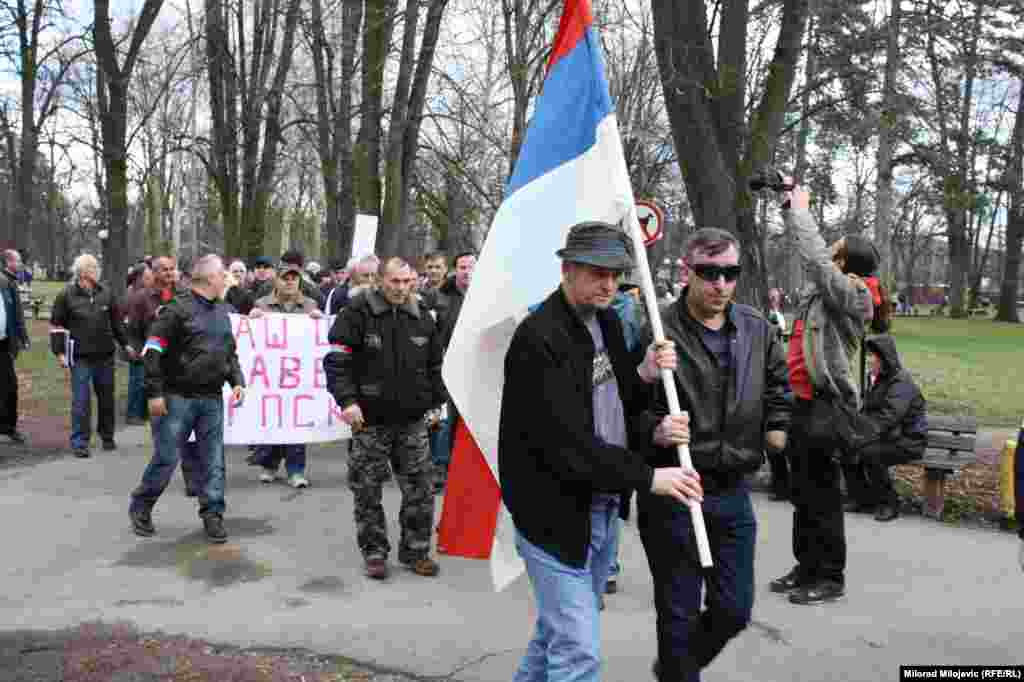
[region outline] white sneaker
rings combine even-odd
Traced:
[[[265,466],[259,476],[259,480],[264,483],[270,483],[274,482],[277,478],[277,473],[276,469],[271,469]]]
[[[300,474],[292,474],[289,478],[289,483],[292,487],[297,489],[302,488],[307,488],[309,485],[308,481],[305,477]]]

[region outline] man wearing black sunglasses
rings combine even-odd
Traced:
[[[741,273],[739,243],[729,231],[704,227],[692,236],[684,249],[688,280],[681,297],[663,313],[666,338],[674,342],[679,359],[674,375],[682,410],[690,414],[691,456],[704,488],[703,512],[716,569],[705,576],[700,567],[688,508],[666,498],[640,493],[638,524],[654,580],[658,630],[658,661],[654,669],[661,682],[699,681],[699,673],[750,621],[754,592],[753,572],[756,525],[746,476],[760,468],[765,448],[780,452],[785,446],[790,410],[786,397],[788,377],[784,353],[777,333],[757,309],[731,302]],[[678,465],[676,449],[658,447],[651,456],[655,467]],[[669,412],[664,391],[659,388],[652,417]],[[701,610],[702,588],[706,588],[706,610]]]

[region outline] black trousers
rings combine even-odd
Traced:
[[[858,502],[865,505],[884,505],[897,506],[899,502],[889,467],[899,464],[903,464],[923,456],[925,447],[923,439],[919,446],[905,447],[897,443],[880,441],[869,445],[860,451],[860,462],[844,467],[844,474],[846,478],[848,491],[851,497]]]
[[[788,460],[787,452],[768,453],[768,460],[770,467],[773,493],[777,496],[789,496],[790,492],[790,468]]]
[[[17,379],[14,368],[14,356],[12,352],[13,342],[9,337],[0,341],[0,434],[8,434],[16,430],[18,415],[18,392]]]
[[[790,428],[788,453],[791,467],[791,497],[794,507],[792,538],[792,549],[801,573],[808,578],[843,583],[847,554],[839,465],[834,456],[839,446],[838,440],[833,436],[812,436],[811,433],[830,433],[824,428],[812,429],[812,401],[796,399]]]

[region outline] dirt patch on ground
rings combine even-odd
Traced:
[[[1002,446],[1008,438],[1015,438],[1016,434],[999,432],[992,447],[978,447],[977,452],[977,462],[965,466],[956,476],[948,478],[945,483],[945,499],[944,520],[949,521],[1009,528],[1013,525],[1002,506],[1000,483],[1001,471]],[[923,492],[925,475],[922,465],[912,465],[893,467],[893,477],[903,502],[905,511],[921,511],[924,506]]]
[[[21,631],[0,633],[0,667],[6,678],[29,682],[51,682],[56,679],[68,682],[421,682],[426,679],[378,668],[340,657],[324,656],[303,650],[240,649],[182,637],[138,633],[131,625],[93,623],[58,632],[31,632]]]

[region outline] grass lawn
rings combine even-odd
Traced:
[[[20,353],[15,363],[20,386],[19,403],[19,412],[36,416],[70,416],[70,376],[68,371],[59,366],[56,359],[50,351],[49,324],[48,320],[28,320],[32,344],[30,350]],[[115,376],[115,399],[119,407],[118,425],[122,422],[121,407],[127,395],[128,366],[118,361]]]
[[[893,333],[904,364],[918,380],[929,405],[929,411],[936,414],[974,414],[984,425],[1012,427],[1018,425],[1024,413],[1021,386],[1024,369],[1024,325],[999,323],[986,319],[955,320],[938,317],[901,317],[894,319]]]

